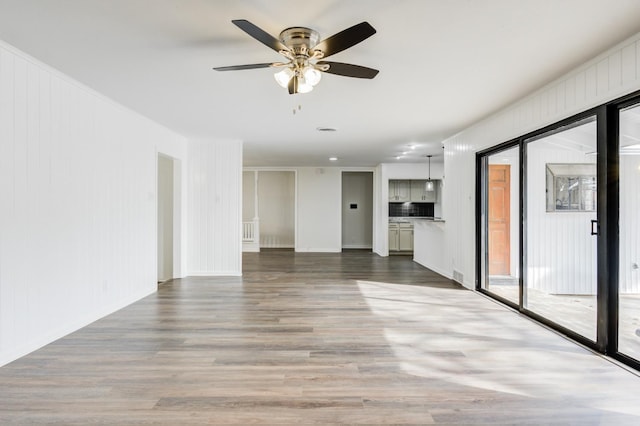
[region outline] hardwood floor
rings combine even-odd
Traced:
[[[151,296],[0,369],[0,424],[163,424],[170,425],[203,424],[640,424],[639,377],[476,293],[465,290],[403,256],[381,258],[368,252],[353,251],[338,255],[271,251],[245,254],[243,278],[198,277],[169,281]]]

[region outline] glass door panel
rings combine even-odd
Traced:
[[[594,341],[596,340],[597,310],[596,292],[597,248],[597,237],[592,234],[592,221],[596,220],[596,186],[597,136],[595,117],[526,142],[526,268],[523,306],[527,309]]]
[[[519,303],[519,204],[520,197],[519,190],[519,151],[518,146],[487,156],[484,163],[483,180],[484,189],[483,210],[483,238],[482,287],[492,293],[516,304]]]
[[[635,105],[620,112],[620,137],[619,198],[620,202],[619,215],[619,287],[618,330],[618,351],[640,361],[640,106]]]

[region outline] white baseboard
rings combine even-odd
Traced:
[[[295,251],[298,252],[321,253],[340,253],[342,249],[324,248],[296,248]]]
[[[190,271],[187,276],[200,277],[214,277],[235,276],[242,276],[242,271]]]
[[[453,279],[453,275],[452,273],[439,268],[424,264],[418,261],[414,258],[413,260],[417,263],[445,277],[452,280]]]
[[[157,287],[155,284],[151,290],[145,290],[130,296],[123,300],[106,306],[102,309],[86,314],[69,324],[63,325],[52,331],[36,338],[27,343],[17,348],[13,348],[0,354],[0,367],[18,359],[76,331],[84,327],[150,295],[157,291]]]

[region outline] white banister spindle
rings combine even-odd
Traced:
[[[255,238],[255,229],[254,222],[252,221],[250,222],[243,222],[243,242],[253,242]]]

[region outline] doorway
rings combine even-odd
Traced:
[[[174,251],[174,188],[174,162],[173,158],[159,154],[157,166],[157,263],[157,282],[160,283],[174,278],[174,270],[173,265],[174,259],[173,255]]]
[[[259,225],[259,248],[283,248],[292,249],[295,245],[295,171],[258,171],[257,193]]]
[[[342,249],[371,249],[373,238],[373,172],[342,172]]]

